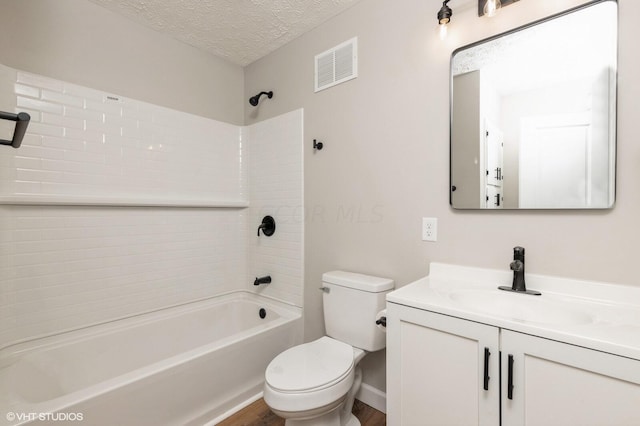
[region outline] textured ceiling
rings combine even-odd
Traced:
[[[271,52],[343,11],[361,0],[89,0],[92,2],[157,31],[167,34],[183,42],[243,66],[248,64]]]

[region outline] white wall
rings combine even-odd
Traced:
[[[464,10],[451,3],[454,13],[448,40],[439,41],[436,14],[443,2],[436,0],[407,0],[400,3],[383,0],[364,0],[352,8],[246,68],[245,93],[274,89],[276,96],[257,113],[247,108],[245,112],[247,124],[304,106],[305,111],[304,136],[306,225],[305,230],[305,339],[310,340],[323,334],[321,296],[315,291],[325,270],[345,269],[394,278],[400,287],[428,273],[429,261],[507,269],[514,245],[527,247],[527,270],[531,272],[638,285],[634,264],[640,232],[637,219],[640,215],[640,146],[636,142],[637,100],[640,95],[640,62],[636,46],[639,33],[640,2],[620,0],[618,126],[617,201],[612,211],[455,211],[448,205],[449,167],[449,60],[453,49],[584,2],[580,0],[521,1],[502,9],[496,19],[477,18],[473,4]],[[318,93],[313,93],[313,57],[320,52],[358,35],[359,49],[359,78]],[[381,390],[385,387],[383,356],[365,359],[365,381]],[[438,243],[421,242],[420,225],[422,216],[439,217]],[[361,215],[339,216],[340,208],[357,207]],[[314,137],[324,141],[325,149],[314,154],[311,145]]]
[[[239,125],[243,124],[243,111],[244,105],[242,68],[144,27],[86,0],[30,0],[26,1],[0,0],[0,63],[14,68],[105,91],[163,106]]]

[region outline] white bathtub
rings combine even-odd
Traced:
[[[0,424],[148,425],[202,425],[222,416],[231,409],[253,399],[261,392],[266,366],[277,354],[301,341],[301,313],[299,309],[248,293],[240,292],[18,345],[0,351]],[[259,315],[260,308],[266,309],[266,317],[262,320]]]

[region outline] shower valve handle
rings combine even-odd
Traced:
[[[262,229],[262,231],[265,236],[271,236],[275,233],[276,225],[274,218],[271,216],[265,216],[262,220],[262,222],[259,226],[257,232],[257,236],[260,236],[260,232]]]

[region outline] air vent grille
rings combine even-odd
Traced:
[[[326,89],[357,77],[357,38],[354,38],[320,54],[315,57],[315,92]]]

